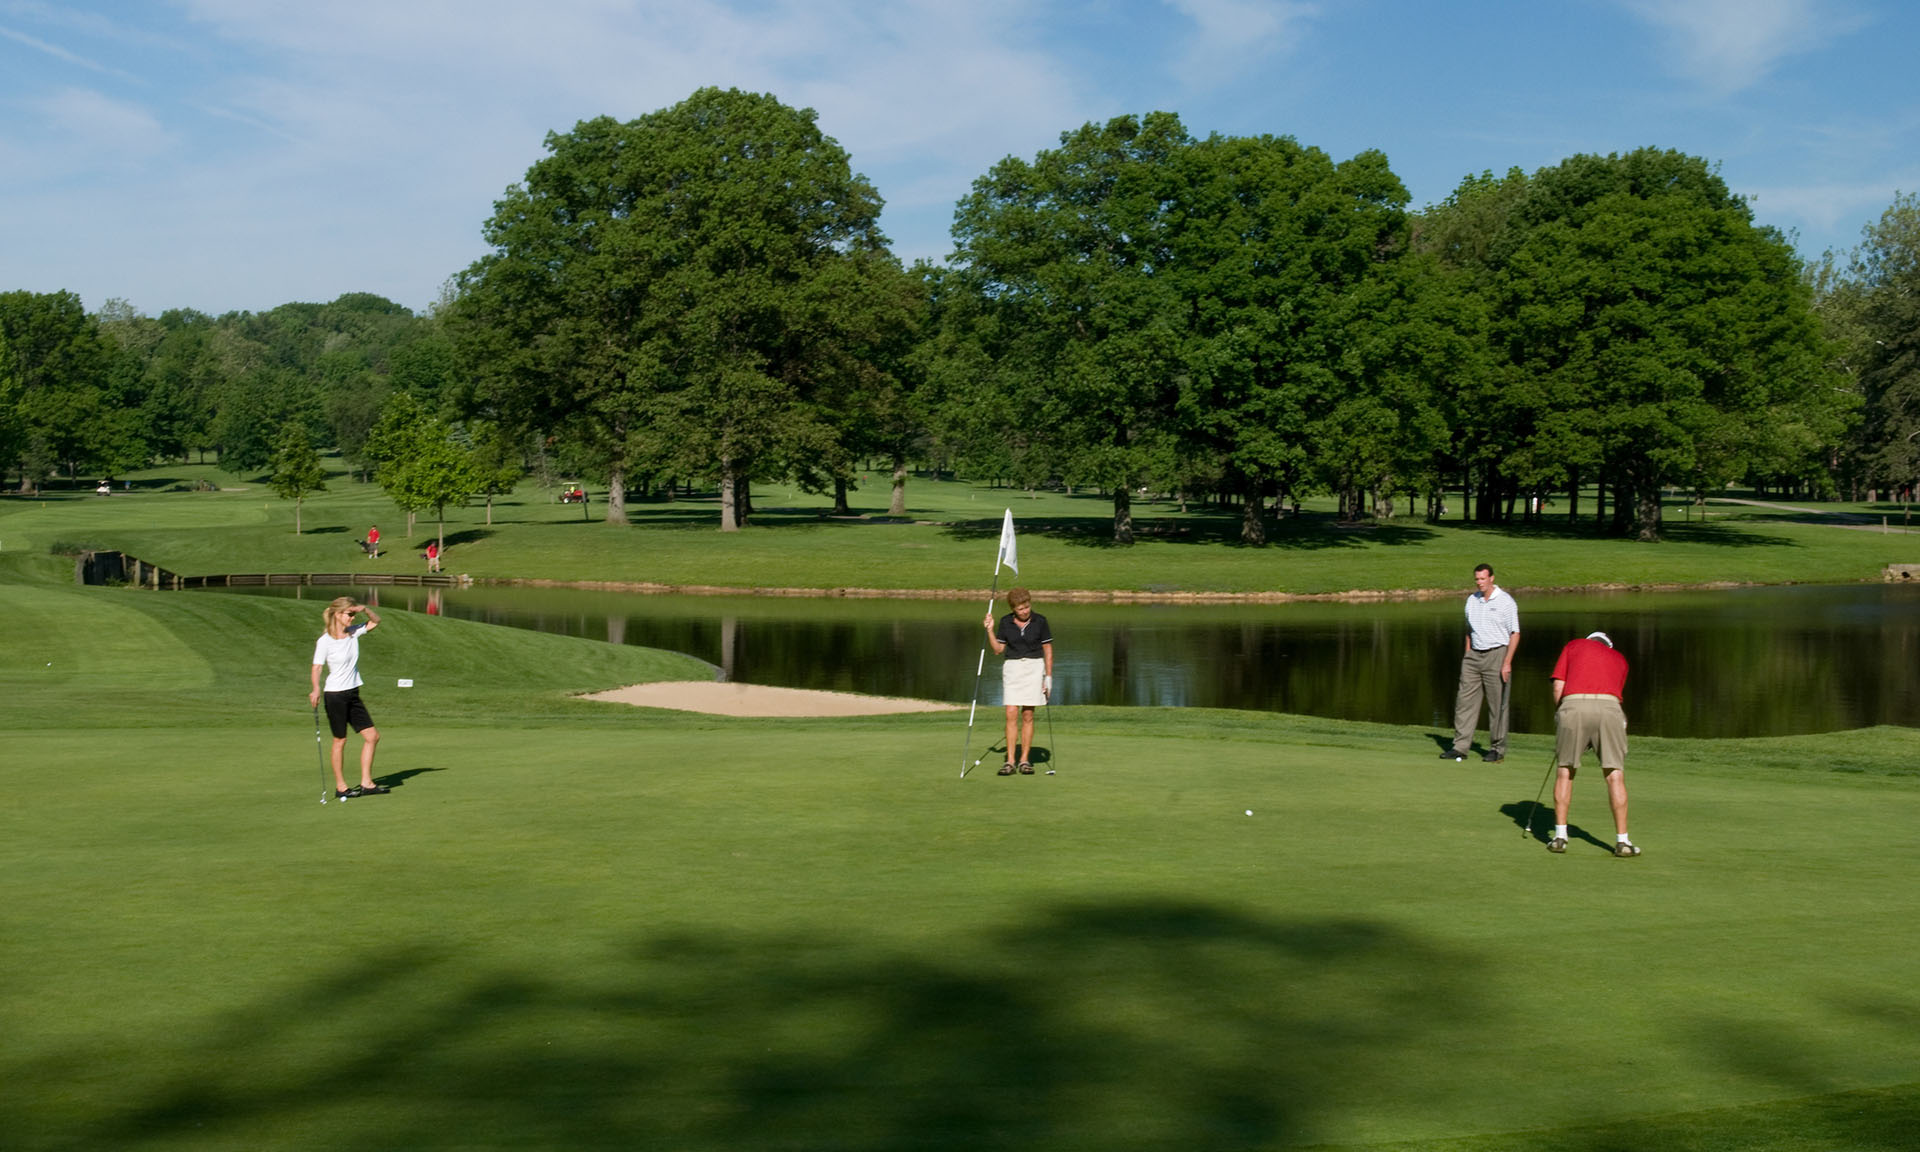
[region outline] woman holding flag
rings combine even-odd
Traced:
[[[1030,593],[1023,587],[1011,588],[1007,600],[1011,611],[996,623],[990,611],[983,620],[994,653],[1006,657],[1003,666],[1003,701],[1006,713],[1006,763],[999,771],[998,775],[1033,774],[1032,751],[1035,708],[1050,698],[1053,661],[1052,636],[1046,618],[1032,610]],[[1017,748],[1025,753],[1016,757]]]

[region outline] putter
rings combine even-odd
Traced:
[[[1537,813],[1540,806],[1540,799],[1557,768],[1557,750],[1550,757],[1548,772],[1536,794],[1532,809],[1522,833],[1523,839],[1532,837],[1532,820],[1537,817]]]
[[[329,776],[330,769],[321,733],[319,713],[319,708],[316,704],[313,709],[314,715],[314,728],[317,750],[320,762],[322,781],[322,789],[319,802],[324,805],[328,802],[330,785]]]
[[[1051,775],[1055,774],[1057,763],[1056,743],[1053,726],[1051,720],[1051,695],[1049,691],[1045,708],[1047,719],[1049,743],[1049,765],[1046,774]]]

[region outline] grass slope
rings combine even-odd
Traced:
[[[915,524],[826,518],[829,501],[785,488],[761,488],[755,526],[734,534],[718,533],[718,511],[711,499],[635,502],[633,527],[605,525],[595,504],[590,519],[531,484],[496,505],[490,526],[481,507],[449,510],[447,570],[482,577],[710,584],[765,587],[968,588],[988,582],[1003,507],[1015,510],[1024,571],[1044,574],[1047,588],[1322,593],[1361,589],[1463,589],[1476,562],[1492,561],[1513,589],[1597,584],[1849,582],[1876,578],[1889,561],[1920,561],[1920,540],[1848,529],[1797,512],[1722,506],[1707,523],[1684,520],[1678,503],[1670,510],[1669,539],[1658,547],[1596,536],[1589,521],[1570,527],[1559,516],[1537,525],[1490,527],[1402,518],[1359,529],[1341,528],[1324,509],[1277,525],[1266,548],[1239,544],[1239,514],[1142,501],[1136,509],[1141,541],[1128,549],[1110,545],[1111,502],[1096,496],[1032,493],[916,478],[909,487]],[[177,467],[142,475],[135,491],[107,498],[75,493],[0,498],[0,550],[42,552],[58,542],[119,548],[180,573],[376,571],[417,572],[432,520],[423,520],[412,541],[403,539],[404,522],[377,487],[336,476],[329,491],[306,501],[302,535],[292,533],[293,509],[258,483],[242,482],[206,467]],[[373,522],[383,525],[386,556],[367,562],[354,544]],[[217,492],[174,490],[190,480],[210,480],[228,486]]]
[[[1549,753],[1544,737],[1519,738],[1506,765],[1440,764],[1424,731],[1280,716],[1174,710],[1060,710],[1056,777],[958,779],[959,727],[950,715],[823,721],[727,720],[574,702],[565,692],[685,670],[661,654],[398,613],[366,643],[389,796],[321,807],[303,678],[318,605],[13,582],[5,592],[26,618],[0,657],[7,762],[0,859],[11,882],[0,912],[0,1126],[9,1148],[772,1147],[1235,1148],[1315,1145],[1502,1149],[1907,1147],[1920,1093],[1920,996],[1912,985],[1919,734],[1889,728],[1822,738],[1722,742],[1637,740],[1631,770],[1642,860],[1613,860],[1599,781],[1577,782],[1574,850],[1554,858],[1519,833]]]

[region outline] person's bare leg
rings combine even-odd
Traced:
[[[344,792],[348,789],[343,773],[343,758],[346,741],[345,737],[333,738],[331,749],[331,764],[336,783],[337,791]]]
[[[1031,762],[1033,754],[1033,737],[1035,722],[1035,710],[1031,707],[1022,708],[1023,715],[1023,733],[1021,762]]]
[[[1016,742],[1018,729],[1019,711],[1018,706],[1008,705],[1005,710],[1006,716],[1006,726],[1005,730],[1006,742],[1005,758],[1008,765],[1016,764]]]
[[[372,771],[379,735],[376,728],[370,727],[362,730],[361,767],[361,788],[370,789],[375,787]]]
[[[1565,826],[1568,822],[1568,814],[1572,789],[1572,782],[1575,772],[1574,768],[1562,765],[1558,770],[1554,786],[1554,799],[1557,826]]]
[[[1624,781],[1624,770],[1616,770],[1605,774],[1606,782],[1617,834],[1623,837],[1628,834],[1628,796]]]

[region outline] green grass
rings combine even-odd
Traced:
[[[321,807],[304,670],[318,604],[71,587],[57,562],[0,554],[11,637],[0,653],[6,800],[1,807],[0,1132],[8,1149],[561,1147],[1108,1148],[1392,1147],[1472,1150],[1907,1148],[1920,1105],[1920,993],[1913,988],[1920,734],[1895,728],[1774,741],[1636,740],[1629,768],[1642,859],[1621,862],[1584,837],[1556,858],[1519,833],[1549,753],[1545,736],[1519,735],[1505,765],[1437,763],[1429,731],[1240,712],[1059,709],[1057,777],[958,779],[960,722],[951,715],[842,720],[732,720],[577,702],[568,693],[688,671],[671,655],[395,612],[363,648],[390,796]],[[1609,841],[1602,789],[1590,771],[1577,781],[1574,824]]]
[[[1530,589],[1608,585],[1872,581],[1889,561],[1920,561],[1920,539],[1835,526],[1801,514],[1735,505],[1714,505],[1710,521],[1682,520],[1678,500],[1670,509],[1669,541],[1654,546],[1596,536],[1590,520],[1571,527],[1556,514],[1542,524],[1492,528],[1403,517],[1362,529],[1340,528],[1322,505],[1277,526],[1268,547],[1240,545],[1238,513],[1143,501],[1135,508],[1142,539],[1129,549],[1110,544],[1111,502],[1098,496],[1024,492],[915,477],[908,486],[913,523],[831,519],[827,499],[769,485],[757,490],[757,523],[739,533],[721,534],[713,499],[634,502],[634,526],[611,526],[552,500],[550,491],[531,484],[497,505],[491,527],[481,506],[449,510],[447,570],[479,577],[767,587],[941,589],[982,587],[989,581],[1002,508],[1011,507],[1019,524],[1021,573],[1039,589],[1332,593],[1353,590],[1465,589],[1475,563],[1493,562],[1509,588]],[[0,498],[0,552],[44,552],[57,543],[119,548],[179,573],[376,571],[419,572],[430,519],[404,540],[404,520],[376,487],[336,476],[329,491],[306,502],[301,536],[292,533],[293,509],[257,482],[240,481],[203,466],[179,466],[138,475],[134,492],[102,499],[88,492]],[[377,561],[362,560],[354,543],[372,522],[381,524],[388,553]],[[855,510],[870,514],[884,510],[885,477],[874,477],[855,498]],[[200,478],[229,486],[217,493],[174,490]]]

